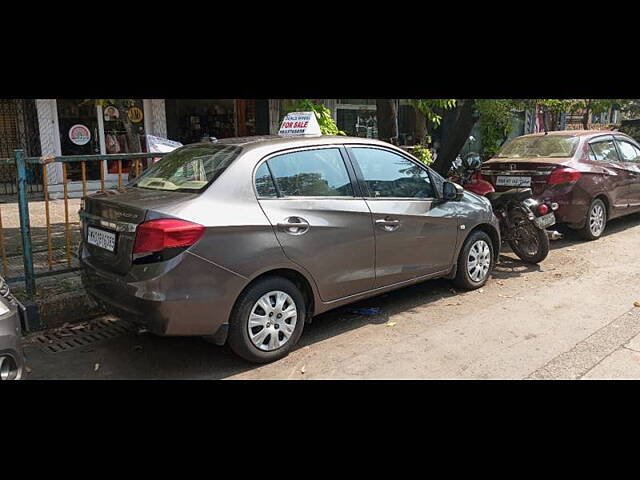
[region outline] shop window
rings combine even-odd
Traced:
[[[103,114],[106,154],[122,154],[143,152],[147,151],[145,138],[143,104],[142,100],[127,99],[116,103],[103,105]],[[118,174],[118,161],[107,161],[107,173]],[[128,160],[122,160],[122,173],[129,173],[134,161]],[[126,130],[129,125],[130,131]]]

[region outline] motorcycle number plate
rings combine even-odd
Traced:
[[[531,187],[531,177],[517,176],[497,176],[496,183],[497,186],[522,187]]]
[[[541,229],[544,229],[554,224],[555,222],[555,217],[554,213],[548,213],[548,214],[535,218],[535,222],[537,227]]]

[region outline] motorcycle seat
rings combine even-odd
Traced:
[[[529,187],[525,189],[512,189],[502,192],[492,192],[487,194],[486,196],[492,203],[505,201],[509,199],[520,201],[527,199],[532,197],[532,191]]]

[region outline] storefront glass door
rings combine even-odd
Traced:
[[[100,140],[96,104],[94,100],[72,99],[59,99],[57,103],[61,151],[62,155],[91,155],[100,153]],[[96,162],[86,162],[87,180],[96,180],[100,178],[100,164]],[[77,162],[71,162],[67,164],[69,180],[76,181],[81,180],[81,164]]]

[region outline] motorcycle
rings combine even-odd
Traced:
[[[492,184],[482,178],[480,174],[481,161],[478,157],[468,158],[462,159],[459,166],[454,166],[451,176],[451,180],[461,185],[467,190],[487,198],[491,203],[494,213],[499,220],[502,239],[507,242],[515,254],[526,263],[536,264],[543,261],[547,257],[549,250],[549,236],[553,239],[562,238],[558,232],[547,232],[547,228],[555,224],[555,216],[554,211],[558,209],[558,204],[554,202],[540,202],[534,199],[530,188],[521,188],[517,187],[503,192],[496,192]]]

